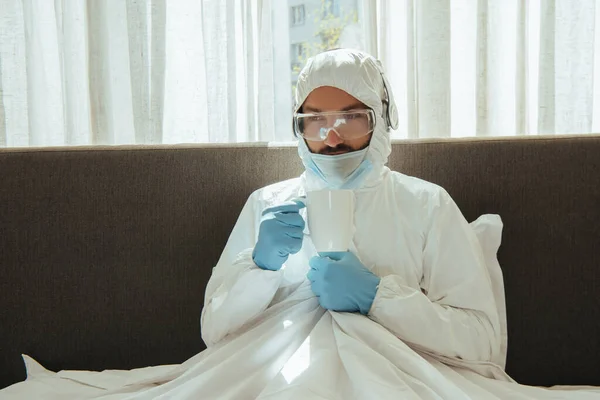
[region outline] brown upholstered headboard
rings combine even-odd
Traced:
[[[199,320],[206,283],[245,199],[256,188],[297,175],[302,170],[294,148],[269,148],[263,145],[244,146],[199,146],[0,150],[0,388],[25,378],[20,353],[29,354],[51,369],[119,369],[180,362],[202,349]],[[470,221],[483,213],[501,214],[505,227],[499,258],[505,274],[509,331],[508,372],[519,382],[538,385],[567,384],[600,384],[600,149],[600,136],[585,137],[395,142],[390,163],[391,168],[438,183],[449,191]]]

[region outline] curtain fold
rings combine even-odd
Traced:
[[[165,51],[166,29],[166,0],[150,0],[146,2],[133,0],[126,0],[128,23],[128,30],[132,99],[132,103],[136,143],[142,143],[155,144],[163,142],[163,125],[165,82]]]
[[[0,0],[0,147],[106,144],[135,144],[276,141],[291,141],[292,79],[291,65],[296,61],[290,53],[290,4],[284,0],[52,0]],[[360,39],[385,65],[400,112],[400,127],[392,134],[398,138],[456,137],[584,133],[600,131],[600,0],[355,0],[360,6],[364,37]]]
[[[0,141],[7,146],[29,146],[29,124],[27,90],[28,83],[26,66],[25,35],[25,29],[22,3],[9,0],[0,0],[0,94],[0,107],[4,116],[3,120],[0,124]]]
[[[74,2],[66,0],[55,0],[55,8],[59,45],[60,67],[61,71],[64,111],[64,142],[75,145],[89,143],[92,137],[91,102],[91,90],[89,78],[88,25],[88,16],[85,2]]]
[[[413,4],[414,16],[414,42],[412,48],[416,50],[414,68],[415,90],[418,95],[415,100],[417,103],[418,137],[450,137],[451,113],[450,93],[451,85],[451,55],[450,16],[451,2],[444,0],[430,0],[426,1],[412,0]]]
[[[522,129],[521,113],[516,112],[523,107],[519,90],[525,84],[523,75],[517,72],[522,70],[524,56],[520,44],[525,41],[524,37],[518,37],[522,32],[523,16],[519,11],[519,2],[515,0],[507,0],[502,3],[491,0],[479,0],[477,14],[477,83],[476,87],[477,97],[477,114],[476,135],[485,136],[494,136],[524,134],[525,132],[516,130],[519,125]]]
[[[568,1],[564,0],[543,0],[541,4],[539,86],[539,132],[545,134],[580,132],[590,132],[592,125],[594,91],[594,62],[596,58],[594,52],[596,47],[595,38],[597,1],[593,0]]]

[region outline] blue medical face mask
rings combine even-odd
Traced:
[[[369,147],[362,150],[350,152],[338,155],[326,155],[311,153],[307,165],[308,168],[327,184],[328,188],[333,189],[354,189],[359,187],[368,174],[372,169],[372,165],[370,161],[365,158]]]

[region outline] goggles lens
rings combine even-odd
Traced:
[[[354,110],[349,111],[314,113],[299,113],[294,115],[294,126],[296,134],[310,141],[324,141],[332,129],[342,140],[351,140],[360,138],[369,134],[374,131],[375,120],[373,110]]]

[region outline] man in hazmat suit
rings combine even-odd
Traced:
[[[304,264],[314,293],[322,307],[328,310],[360,313],[383,326],[403,341],[445,356],[474,361],[490,361],[500,353],[500,325],[488,274],[477,239],[455,203],[444,189],[431,183],[392,171],[385,166],[391,150],[390,129],[398,126],[398,116],[390,87],[378,60],[361,52],[340,49],[322,53],[310,60],[298,77],[294,128],[299,140],[299,154],[306,169],[301,177],[260,189],[251,195],[241,214],[222,257],[208,285],[202,319],[203,338],[209,346],[218,342],[267,309],[286,287],[283,270],[287,262]],[[296,257],[309,237],[304,236],[305,222],[301,212],[304,206],[299,200],[307,191],[325,189],[353,189],[355,196],[355,233],[352,251],[333,258],[311,254],[301,260]]]

